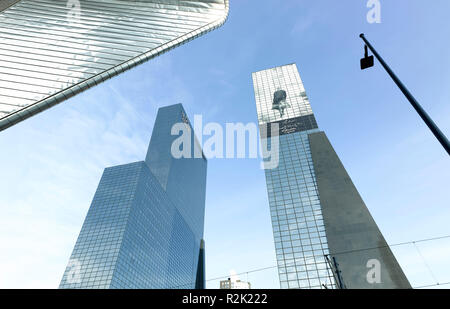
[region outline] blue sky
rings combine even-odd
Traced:
[[[363,54],[363,45],[358,36],[363,31],[446,134],[450,135],[450,43],[449,0],[382,0],[382,24],[367,24],[366,1],[230,0],[230,17],[223,27],[121,75],[0,133],[0,288],[57,288],[104,168],[144,159],[158,107],[182,102],[191,120],[195,114],[203,114],[203,122],[257,122],[251,72],[293,62],[297,63],[320,128],[326,132],[389,244],[450,234],[449,180],[450,159],[379,64],[363,73],[359,69],[359,59]],[[239,272],[276,265],[264,174],[257,159],[209,160],[205,226],[207,279],[226,276],[232,268]],[[450,257],[450,243],[448,239],[417,244],[427,266],[413,245],[397,246],[393,250],[413,286],[418,286],[450,281],[450,272],[446,264]],[[275,268],[247,275],[254,288],[278,288],[278,279]],[[218,281],[208,281],[208,287],[218,287]]]

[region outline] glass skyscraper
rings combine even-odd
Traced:
[[[410,287],[408,282],[363,202],[323,132],[319,130],[301,79],[295,63],[252,73],[257,110],[258,120],[262,132],[261,137],[271,147],[275,136],[271,133],[275,123],[278,125],[279,163],[277,167],[265,170],[266,181],[273,229],[280,284],[280,288],[377,288]],[[380,260],[382,283],[375,285],[367,281],[368,262],[374,259]]]
[[[85,90],[182,44],[198,37],[222,25],[228,16],[229,0],[137,0],[1,0],[0,5],[0,79],[0,131],[59,103]]]
[[[159,109],[145,161],[106,168],[103,174],[60,284],[61,288],[204,288],[205,284],[203,231],[204,220],[207,161],[203,155],[195,157],[193,148],[191,158],[173,158],[171,151],[172,142],[179,136],[171,135],[171,127],[177,123],[182,123],[188,128],[192,145],[197,142],[191,125],[181,104],[177,104]]]
[[[253,73],[253,77],[259,125],[265,125],[276,122],[283,124],[293,124],[288,127],[280,125],[279,146],[279,167],[272,169],[266,169],[265,173],[271,214],[281,288],[320,288],[322,284],[334,285],[333,276],[328,268],[324,255],[328,253],[328,247],[309,146],[308,141],[308,133],[318,131],[316,123],[301,80],[295,64]]]

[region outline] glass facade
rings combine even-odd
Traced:
[[[171,156],[170,145],[177,136],[172,136],[170,130],[173,124],[185,121],[185,112],[180,104],[159,109],[146,160],[105,169],[60,284],[60,288],[204,288],[204,251],[203,236],[207,161],[204,157],[175,159]],[[195,140],[192,128],[188,122],[190,128],[191,138]]]
[[[218,27],[224,23],[228,15],[228,0],[142,0],[138,1],[124,0],[70,0],[66,1],[54,0],[8,0],[0,5],[0,105],[0,131],[18,122],[57,104],[74,95]]]
[[[325,257],[329,252],[318,191],[308,138],[308,134],[319,131],[302,82],[295,63],[258,72],[252,74],[253,79],[259,126],[266,126],[275,123],[279,124],[279,167],[265,170],[267,187],[281,288],[321,288],[325,285],[329,288],[335,287],[332,271],[328,266]],[[267,139],[267,146],[271,146],[272,137],[268,135],[261,138]]]

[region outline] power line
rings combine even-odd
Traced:
[[[443,283],[438,283],[430,285],[426,285],[415,287],[413,288],[416,289],[426,288],[430,287],[439,286],[449,285],[450,283],[450,282],[445,282]]]
[[[422,260],[425,265],[426,266],[434,281],[438,283],[436,284],[439,284],[439,282],[435,276],[433,272],[428,264],[425,259],[415,241],[413,244]]]
[[[276,264],[275,266],[271,266],[257,269],[241,272],[242,273],[238,273],[235,275],[242,275],[250,273],[258,272],[261,271],[271,269],[278,267]],[[224,276],[208,279],[207,278],[206,282],[219,280],[220,279],[228,278],[231,276],[229,275],[225,276]]]
[[[338,255],[363,251],[378,249],[390,247],[394,247],[403,245],[419,243],[420,242],[424,242],[438,240],[449,238],[450,238],[450,234],[445,236],[437,237],[412,241],[404,242],[395,244],[373,247],[357,249],[332,253],[332,255]]]
[[[360,251],[364,251],[377,249],[389,247],[393,247],[410,244],[415,244],[415,243],[431,241],[437,240],[446,239],[450,238],[450,235],[445,235],[447,236],[436,237],[418,240],[405,242],[382,246],[365,248],[358,249],[345,251],[334,253],[331,255],[337,255],[341,254],[352,253]],[[271,266],[253,270],[241,272],[236,275],[243,275],[243,274],[256,272],[269,269],[278,267],[276,264],[275,266]],[[230,277],[228,276],[230,275],[226,276],[223,276],[206,280],[207,282],[212,281]]]
[[[435,237],[405,242],[398,243],[394,244],[375,247],[364,248],[333,253],[332,255],[336,255],[345,254],[363,251],[378,249],[392,247],[400,246],[410,244],[414,244],[429,271],[436,282],[436,284],[413,287],[418,289],[423,288],[450,284],[450,282],[440,283],[438,281],[431,270],[418,248],[417,249],[416,243],[432,241],[446,239],[450,238],[450,235],[444,235],[446,236]],[[235,275],[242,275],[261,271],[275,268],[279,267],[276,265],[270,266],[251,270],[240,272]],[[221,279],[225,279],[230,277],[230,275],[226,275],[205,280],[207,282],[219,280]],[[173,287],[174,288],[182,287],[181,286]],[[292,264],[288,264],[285,266],[289,266]]]

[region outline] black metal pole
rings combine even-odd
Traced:
[[[446,136],[442,132],[437,126],[431,118],[421,106],[405,86],[390,68],[383,59],[368,41],[363,34],[359,34],[362,39],[382,65],[400,89],[407,98],[413,107],[429,128],[450,156],[450,143]]]
[[[335,257],[332,258],[338,280],[339,285],[340,289],[344,289],[346,288],[342,279],[341,272],[339,269],[339,265],[336,261]]]

